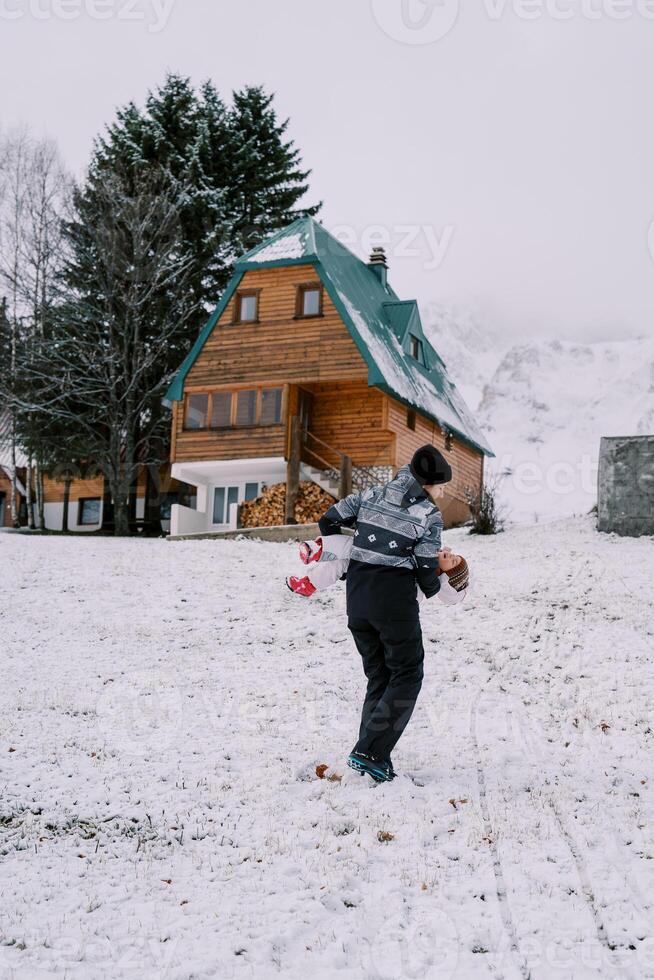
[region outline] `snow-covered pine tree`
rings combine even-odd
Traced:
[[[254,86],[234,93],[229,119],[233,143],[233,182],[229,201],[233,227],[233,245],[237,253],[253,248],[270,233],[305,215],[316,215],[322,203],[299,209],[297,205],[308,189],[307,179],[311,172],[300,168],[300,152],[286,136],[289,120],[278,122],[273,103],[273,96],[265,92],[261,86]]]
[[[320,204],[303,209],[296,207],[306,191],[309,172],[299,169],[299,150],[285,137],[288,121],[278,124],[271,97],[260,88],[248,88],[234,94],[234,106],[228,109],[212,82],[205,82],[197,93],[189,78],[169,73],[160,87],[149,94],[142,110],[132,103],[117,112],[117,118],[96,141],[89,175],[91,180],[101,180],[104,173],[119,173],[124,180],[153,171],[185,185],[186,203],[180,216],[186,260],[189,264],[188,297],[194,308],[188,322],[189,334],[183,356],[204,323],[208,311],[215,306],[231,275],[234,257],[302,214],[316,214]],[[182,358],[173,352],[177,365]]]

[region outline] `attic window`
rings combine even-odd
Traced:
[[[322,285],[318,283],[307,283],[298,286],[296,304],[296,318],[322,316]]]
[[[415,431],[416,427],[416,412],[411,409],[407,409],[407,428],[412,431]]]
[[[413,335],[410,335],[410,353],[413,358],[422,363],[423,359],[422,348],[422,341]]]
[[[260,290],[245,290],[237,292],[234,307],[234,322],[239,323],[258,322],[258,310],[259,294]]]

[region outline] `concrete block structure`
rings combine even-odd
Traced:
[[[631,536],[654,535],[654,435],[607,437],[601,440],[598,482],[598,529],[603,532],[613,532],[620,535]]]

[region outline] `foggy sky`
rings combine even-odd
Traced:
[[[191,75],[196,83],[210,77],[225,97],[241,85],[262,83],[276,94],[279,113],[291,117],[290,133],[301,148],[305,165],[313,171],[308,201],[325,200],[321,219],[363,255],[371,245],[386,241],[393,285],[403,298],[440,299],[475,306],[504,332],[523,337],[605,338],[654,333],[654,264],[648,242],[654,247],[654,111],[654,2],[643,0],[460,0],[363,0],[137,0],[0,0],[0,123],[3,128],[23,122],[57,139],[66,162],[79,175],[88,159],[92,139],[113,116],[116,106],[132,99],[140,103],[169,69]]]

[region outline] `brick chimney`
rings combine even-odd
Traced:
[[[373,248],[369,259],[368,266],[378,278],[384,287],[387,285],[388,277],[388,268],[385,251],[383,247],[379,246]]]

